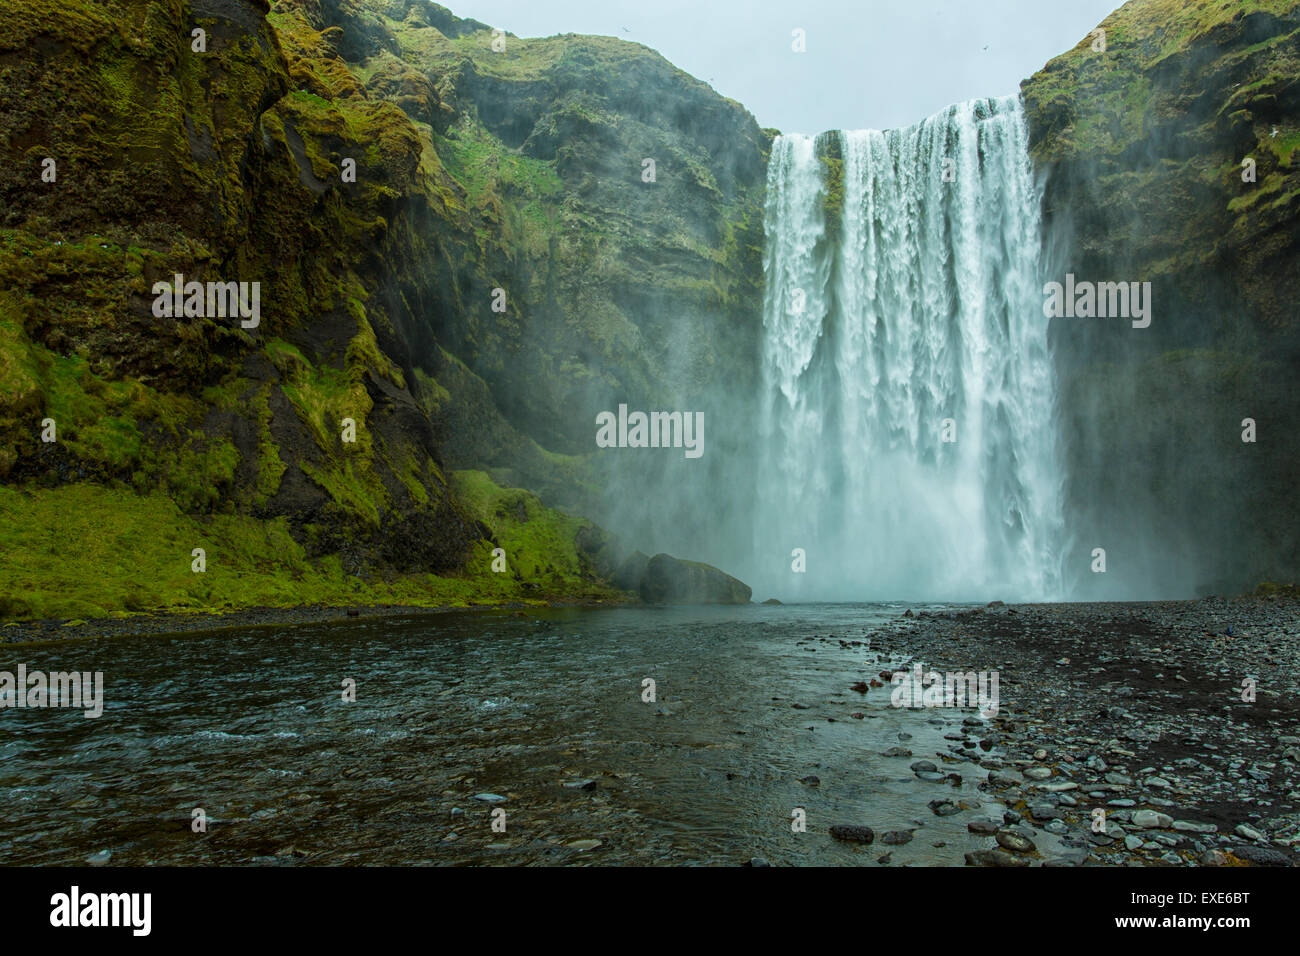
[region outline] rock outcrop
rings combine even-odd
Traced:
[[[592,523],[555,512],[547,503],[581,509],[593,500],[588,403],[644,399],[708,368],[669,366],[660,305],[698,326],[694,357],[705,365],[736,349],[758,289],[759,203],[766,138],[747,113],[639,45],[598,38],[508,39],[498,54],[488,27],[419,0],[124,0],[110,12],[94,0],[68,0],[53,17],[36,2],[6,0],[0,15],[0,545],[8,552],[51,556],[21,579],[6,561],[1,614],[82,616],[148,607],[320,601],[452,601],[614,595],[576,542]],[[155,288],[179,275],[186,281],[258,283],[261,317],[250,327],[228,314],[158,315]],[[94,526],[116,530],[103,553],[77,543]],[[189,554],[200,545],[210,554],[208,572],[192,573]],[[642,183],[642,156],[659,157],[657,183]],[[509,571],[491,570],[501,548]],[[500,485],[533,488],[546,501]]]
[[[1188,596],[1194,591],[1241,591],[1263,579],[1294,580],[1300,573],[1300,526],[1292,477],[1300,468],[1300,406],[1293,398],[1300,358],[1300,18],[1300,3],[1288,0],[1241,4],[1205,0],[1131,0],[1103,22],[1105,48],[1091,35],[1022,84],[1035,158],[1047,176],[1044,203],[1054,278],[1152,283],[1153,313],[1150,328],[1135,329],[1124,319],[1056,319],[1051,331],[1058,361],[1075,551],[1067,559],[1081,596]],[[1090,552],[1106,547],[1110,573],[1089,574]],[[1242,442],[1248,419],[1255,421],[1258,442]]]

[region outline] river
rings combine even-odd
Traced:
[[[952,863],[982,843],[965,829],[974,817],[1001,820],[1002,805],[986,800],[971,812],[939,818],[926,805],[941,798],[981,803],[970,762],[964,784],[922,782],[909,769],[912,759],[881,754],[900,745],[950,771],[935,754],[974,744],[981,731],[961,725],[974,711],[892,708],[888,685],[860,695],[850,685],[911,661],[866,635],[903,611],[902,606],[843,604],[725,608],[628,608],[449,613],[421,617],[10,647],[0,650],[0,669],[104,671],[105,707],[98,720],[67,709],[0,711],[0,862],[7,864],[372,864],[742,864],[758,856],[773,864],[876,864]],[[862,823],[884,832],[925,827],[906,845],[862,847],[829,838],[834,823]],[[791,832],[794,809],[805,808],[808,832]],[[343,680],[356,680],[356,702],[344,702]],[[194,808],[203,808],[206,833],[191,827]],[[643,701],[645,678],[655,681],[656,700]]]

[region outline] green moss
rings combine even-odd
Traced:
[[[268,384],[258,391],[253,403],[258,429],[257,481],[254,504],[260,507],[265,505],[278,491],[287,466],[280,456],[270,428],[272,417],[269,401],[270,387]]]
[[[619,599],[623,596],[589,578],[572,538],[584,522],[541,507],[530,494],[497,488],[483,474],[456,476],[497,529],[510,557],[511,571],[504,575],[491,572],[491,543],[479,546],[465,576],[405,575],[372,576],[364,580],[345,572],[336,554],[311,560],[282,519],[262,520],[238,514],[187,515],[166,494],[140,494],[83,483],[48,489],[0,486],[0,552],[25,556],[23,562],[0,561],[0,619],[91,618],[150,610],[204,610],[349,604],[439,606],[510,601],[541,601],[551,597]],[[206,572],[192,571],[194,548],[205,549]]]
[[[505,551],[509,575],[563,593],[579,593],[595,584],[594,577],[586,561],[578,552],[575,542],[579,530],[590,526],[590,522],[545,507],[535,495],[521,489],[504,489],[496,485],[486,473],[479,471],[459,471],[452,474],[453,488],[466,507],[491,529],[497,545]],[[492,545],[484,543],[469,567],[493,575],[485,580],[490,583],[495,577],[506,578],[505,574],[490,572]]]

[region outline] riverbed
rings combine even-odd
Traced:
[[[1000,635],[1015,618],[1002,610],[877,604],[671,608],[562,609],[466,613],[0,648],[0,669],[103,672],[104,714],[93,720],[72,709],[0,710],[0,862],[5,864],[222,865],[412,864],[417,865],[958,865],[1020,833],[1034,848],[1004,855],[1006,863],[1101,863],[1125,835],[1089,834],[1089,805],[1127,795],[1087,789],[1095,775],[1084,766],[1091,755],[1142,780],[1133,743],[1078,727],[1048,755],[1035,707],[1055,705],[1055,692],[1024,693],[1027,666],[994,640],[954,640],[980,620]],[[1002,708],[994,715],[970,706],[892,707],[891,672],[944,661],[963,670],[1002,669]],[[1295,763],[1277,752],[1261,783],[1271,812],[1294,809]],[[1183,832],[1174,844],[1129,855],[1192,865],[1201,851]],[[870,827],[872,843],[836,839],[832,826]],[[1269,719],[1267,735],[1288,730],[1294,708]],[[1211,818],[1226,840],[1254,844],[1231,834],[1231,820]],[[1029,812],[1046,801],[1056,810],[1041,819]],[[1046,779],[1024,779],[1029,766],[1046,768]],[[1289,844],[1267,844],[1290,857]]]

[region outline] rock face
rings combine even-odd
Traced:
[[[125,0],[109,15],[96,0],[68,0],[52,18],[37,3],[18,0],[0,25],[0,493],[0,548],[55,556],[32,578],[0,577],[0,616],[88,615],[173,604],[425,599],[431,591],[456,600],[610,592],[576,538],[592,525],[544,506],[591,512],[593,409],[622,401],[667,408],[671,392],[720,369],[719,356],[742,352],[760,293],[761,197],[767,136],[744,110],[635,43],[574,36],[508,41],[498,53],[488,27],[418,0]],[[226,315],[157,316],[154,287],[180,273],[187,281],[260,283],[260,320],[251,328]],[[98,526],[118,529],[113,559],[76,564],[76,541]],[[190,575],[187,555],[202,543],[234,576]],[[664,324],[668,316],[693,328],[689,361],[679,362]],[[655,181],[642,181],[643,158],[657,159]],[[40,440],[45,419],[56,424],[58,441]],[[192,48],[194,24],[205,29],[206,49]],[[505,571],[488,570],[499,546]]]
[[[1081,595],[1123,596],[1121,577],[1147,596],[1244,589],[1262,580],[1292,580],[1300,570],[1300,538],[1291,479],[1300,464],[1300,406],[1292,396],[1300,349],[1300,5],[1292,0],[1229,5],[1212,0],[1132,0],[1103,21],[1105,51],[1089,36],[1022,84],[1034,156],[1047,176],[1044,203],[1054,280],[1152,282],[1151,325],[1137,330],[1126,319],[1053,319],[1051,333],[1059,365],[1071,513],[1078,515],[1078,553],[1067,557]],[[1091,548],[1105,545],[1111,561],[1122,555],[1124,575],[1088,573]],[[1242,442],[1247,418],[1256,422],[1258,442]]]
[[[649,559],[637,590],[645,602],[655,604],[748,604],[751,598],[751,589],[740,581],[707,564],[681,560],[662,553]]]

